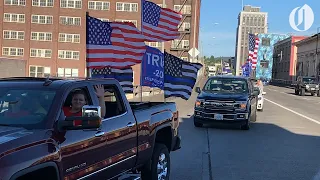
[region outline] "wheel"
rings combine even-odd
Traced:
[[[194,118],[194,126],[197,127],[203,127],[203,124],[198,122],[196,122],[196,118]]]
[[[151,159],[151,166],[148,168],[143,168],[141,172],[141,179],[144,180],[169,180],[170,174],[170,155],[168,149],[165,145],[160,143],[156,143],[155,145]]]
[[[243,124],[241,127],[242,130],[249,130],[250,128],[250,124],[249,119],[244,126]]]
[[[320,97],[320,91],[318,90],[317,92],[317,96]]]
[[[256,109],[260,112],[263,112],[263,109]]]
[[[299,90],[295,89],[295,95],[299,95]]]
[[[314,96],[315,93],[311,92],[311,96]]]

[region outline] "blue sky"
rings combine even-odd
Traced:
[[[224,0],[220,1],[216,0],[202,0],[201,4],[200,27],[200,47],[202,45],[202,49],[200,48],[200,52],[207,56],[211,55],[218,56],[234,56],[235,52],[236,31],[237,25],[237,18],[239,13],[242,9],[241,4],[242,4],[241,0]],[[261,7],[261,11],[268,12],[268,20],[269,26],[268,33],[278,33],[283,34],[292,33],[296,35],[310,35],[317,32],[317,27],[320,27],[320,0],[281,0],[243,0],[244,5],[249,5]],[[303,6],[305,4],[309,5],[312,9],[314,13],[314,22],[312,27],[308,31],[302,32],[297,32],[290,27],[289,20],[289,15],[294,8]]]

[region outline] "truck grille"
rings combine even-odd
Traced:
[[[235,105],[235,101],[231,100],[222,101],[220,100],[208,100],[204,102],[203,105],[205,109],[224,109],[222,110],[232,109],[232,110],[234,109],[236,104]]]

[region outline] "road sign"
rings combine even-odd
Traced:
[[[189,55],[193,58],[197,57],[200,53],[197,49],[198,48],[193,48],[188,51]]]

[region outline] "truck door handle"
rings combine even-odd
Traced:
[[[136,124],[135,123],[129,122],[127,125],[127,127],[132,127]]]
[[[96,133],[95,136],[95,137],[99,137],[104,135],[106,133],[104,131],[100,131]]]

